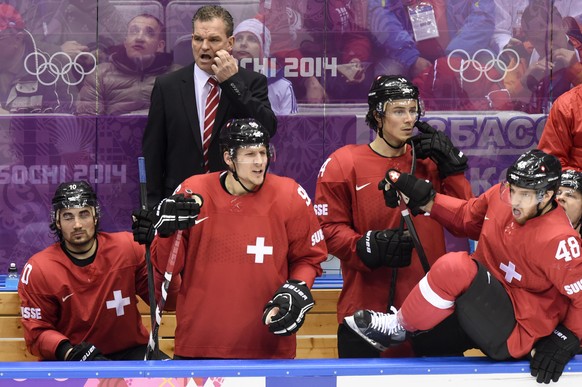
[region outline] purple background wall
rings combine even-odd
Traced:
[[[78,117],[70,115],[14,115],[0,117],[0,273],[5,272],[9,262],[16,262],[20,271],[30,256],[44,248],[53,241],[49,228],[50,212],[50,201],[58,184],[69,179],[86,179],[95,186],[102,206],[101,228],[107,231],[130,230],[130,214],[139,204],[137,157],[141,155],[141,139],[146,120],[146,116]],[[475,194],[481,193],[503,177],[506,169],[517,156],[537,144],[545,121],[545,116],[506,112],[497,114],[458,114],[453,113],[431,114],[423,118],[438,129],[445,131],[470,158],[470,169],[466,172]],[[322,163],[331,152],[347,143],[368,143],[372,132],[365,125],[363,114],[329,111],[325,114],[310,114],[280,117],[278,133],[273,140],[276,150],[276,159],[271,168],[272,173],[294,177],[313,197],[317,173]]]

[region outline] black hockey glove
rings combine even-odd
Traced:
[[[413,215],[417,215],[423,211],[419,208],[430,202],[435,197],[436,193],[431,183],[425,180],[419,179],[414,176],[407,173],[401,173],[397,170],[391,168],[386,174],[386,179],[390,184],[404,195],[406,196],[404,199],[408,207]]]
[[[178,194],[162,200],[155,208],[155,220],[154,227],[157,231],[160,237],[168,237],[178,230],[184,230],[194,226],[203,203],[202,197],[197,194],[192,194],[192,198],[186,197],[182,194]]]
[[[535,352],[530,362],[531,375],[538,378],[535,380],[540,383],[550,384],[550,380],[557,383],[566,365],[578,351],[580,348],[580,339],[572,332],[560,323],[550,335],[540,339],[534,346]]]
[[[386,206],[390,208],[395,208],[399,206],[399,198],[397,190],[390,185],[389,186],[388,182],[384,179],[378,183],[378,189],[382,191],[384,198]]]
[[[155,220],[155,215],[152,211],[140,209],[141,210],[134,210],[132,213],[132,228],[133,236],[134,240],[140,244],[147,244],[151,243],[154,238],[155,234],[155,230],[153,226]]]
[[[422,133],[418,134],[409,140],[414,144],[415,153],[417,158],[422,159],[430,158],[437,164],[440,177],[445,178],[451,175],[464,172],[468,168],[467,161],[467,157],[458,149],[454,146],[449,138],[442,132],[435,129],[425,122],[417,121],[415,125]]]
[[[263,323],[269,325],[269,331],[277,335],[287,336],[296,332],[304,323],[305,314],[314,306],[314,300],[309,289],[304,281],[290,279],[278,289],[271,300],[264,306]],[[279,308],[278,312],[272,317],[270,313],[274,307]]]
[[[407,230],[400,234],[398,229],[389,229],[380,231],[368,231],[357,241],[356,248],[357,253],[362,262],[371,269],[374,269],[383,266],[394,268],[410,266],[411,261],[411,257],[413,246],[412,238]]]
[[[86,342],[82,342],[79,344],[75,345],[69,353],[66,359],[68,361],[87,361],[110,360],[101,354],[101,352],[94,345]]]

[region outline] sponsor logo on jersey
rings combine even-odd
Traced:
[[[324,236],[322,231],[323,230],[319,229],[311,236],[312,246],[314,246],[318,243],[324,240]]]
[[[196,219],[195,222],[196,225],[200,223],[201,223],[207,219],[209,218],[207,217],[205,217],[201,219]]]
[[[582,289],[582,279],[568,285],[564,286],[564,288],[567,294],[572,295],[570,294],[575,294],[581,291]]]
[[[40,308],[30,307],[21,307],[21,314],[23,318],[35,319],[40,320],[42,319],[41,313],[41,309]]]
[[[364,184],[360,186],[361,185],[356,185],[355,189],[357,190],[355,191],[359,191],[371,184],[369,181],[368,183]]]
[[[318,216],[327,216],[328,214],[328,204],[314,204],[314,211],[317,217]]]
[[[62,297],[62,301],[63,303],[75,293],[72,293],[66,296]]]

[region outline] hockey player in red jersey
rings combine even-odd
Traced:
[[[25,266],[18,286],[24,335],[28,351],[44,360],[69,360],[76,361],[99,360],[140,360],[144,358],[148,334],[137,307],[137,294],[144,300],[148,300],[147,272],[144,257],[144,248],[135,242],[130,232],[109,233],[98,231],[100,211],[96,195],[92,187],[85,181],[73,181],[59,185],[52,200],[51,227],[59,241],[31,257]]]
[[[313,305],[310,289],[316,277],[322,274],[321,264],[327,257],[327,251],[320,226],[315,215],[311,200],[305,190],[294,180],[267,173],[271,155],[268,131],[255,119],[236,119],[230,121],[222,128],[220,141],[227,171],[192,176],[178,186],[174,194],[195,192],[203,198],[204,202],[195,226],[183,231],[173,271],[180,274],[181,284],[176,294],[168,293],[168,305],[175,298],[177,326],[175,332],[175,359],[210,358],[235,359],[294,358],[296,351],[296,339],[294,334],[302,325],[306,314]],[[152,245],[152,261],[159,272],[164,272],[176,239],[156,237]]]
[[[478,197],[467,201],[436,193],[428,182],[395,170],[387,171],[386,180],[401,192],[411,211],[425,211],[451,231],[466,235],[478,241],[475,253],[471,256],[465,252],[449,253],[438,259],[426,276],[418,283],[395,314],[380,313],[368,310],[361,310],[345,319],[346,324],[370,344],[382,348],[396,344],[410,333],[429,331],[453,313],[458,319],[461,335],[449,338],[449,342],[463,342],[466,348],[478,348],[494,360],[520,359],[529,356],[531,373],[539,383],[557,382],[568,362],[579,351],[582,334],[582,263],[579,234],[573,229],[563,209],[556,203],[555,198],[560,182],[561,167],[558,159],[539,150],[531,150],[522,155],[507,171],[507,181],[494,186]]]
[[[408,231],[401,232],[402,217],[400,209],[387,207],[395,198],[394,191],[386,192],[386,200],[378,189],[378,181],[383,179],[387,170],[393,168],[409,171],[416,165],[414,176],[432,181],[435,190],[464,199],[472,197],[470,185],[464,175],[467,165],[467,158],[456,149],[444,133],[435,130],[427,124],[418,120],[421,112],[418,89],[402,76],[382,75],[373,80],[368,96],[369,110],[365,120],[377,136],[370,144],[344,146],[330,155],[319,171],[316,188],[316,209],[329,251],[340,259],[343,278],[343,286],[338,305],[338,357],[383,357],[425,355],[440,348],[439,343],[424,342],[422,337],[413,342],[414,352],[409,346],[390,350],[382,354],[369,346],[343,324],[343,318],[362,308],[385,311],[390,306],[399,307],[406,296],[425,273]],[[413,220],[426,254],[429,265],[446,252],[443,226],[426,216],[416,216]],[[422,131],[413,137],[415,123]]]

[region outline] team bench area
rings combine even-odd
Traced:
[[[299,332],[297,343],[297,358],[337,358],[337,345],[336,334],[337,330],[336,307],[340,289],[314,289],[313,294],[316,304],[307,316],[305,323]],[[16,292],[12,291],[1,291],[0,296],[0,361],[34,361],[38,359],[27,351],[24,341],[22,325],[20,319],[20,301]],[[169,355],[173,355],[174,347],[174,333],[176,325],[175,313],[167,312],[162,316],[162,323],[159,330],[160,348]],[[150,309],[146,303],[140,302],[139,306],[145,327],[150,330]]]

